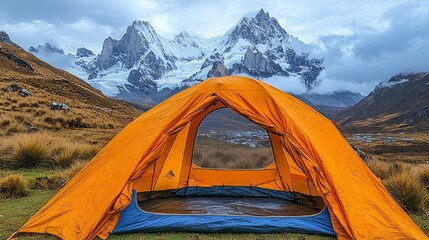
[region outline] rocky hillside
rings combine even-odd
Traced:
[[[140,113],[137,110],[122,102],[108,98],[85,82],[78,78],[62,70],[55,68],[23,50],[13,43],[6,34],[2,33],[0,45],[0,92],[0,120],[1,124],[0,128],[4,128],[5,132],[11,132],[31,130],[43,128],[57,129],[64,128],[114,128],[128,122]],[[11,119],[18,120],[19,124],[15,126],[11,126]]]
[[[349,131],[416,131],[429,131],[429,73],[421,73],[399,74],[377,85],[373,91],[354,106],[339,113],[335,118],[339,126]]]

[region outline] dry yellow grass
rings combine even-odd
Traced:
[[[223,145],[212,145],[210,146],[197,144],[195,147],[193,157],[193,163],[201,167],[210,168],[218,168],[241,169],[254,169],[263,168],[267,166],[274,161],[273,153],[271,148],[265,147],[261,148],[239,147],[235,146],[232,144],[226,147]]]
[[[98,128],[111,129],[119,127],[122,124],[110,114],[88,104],[63,98],[64,97],[56,97],[40,89],[33,88],[27,85],[21,85],[26,88],[29,88],[32,93],[29,97],[21,97],[15,92],[3,92],[0,96],[0,128],[4,134],[33,131],[36,129],[47,129],[52,130],[86,128]],[[50,106],[52,102],[64,102],[70,106],[71,111],[57,110],[51,110]],[[0,83],[0,88],[4,90],[10,83]]]
[[[401,172],[403,173],[396,174],[389,177],[384,183],[386,187],[392,195],[404,209],[410,212],[425,212],[427,208],[429,201],[429,194],[427,190],[411,172]]]
[[[12,167],[34,167],[43,165],[47,166],[51,165],[55,167],[64,168],[73,164],[73,162],[81,160],[84,161],[90,160],[102,147],[98,144],[93,144],[75,141],[64,137],[55,136],[51,133],[47,132],[38,132],[34,133],[20,133],[13,136],[0,138],[3,142],[0,146],[0,151],[2,158],[0,158],[0,165]]]
[[[416,175],[417,175],[418,180],[424,185],[429,192],[429,165],[422,165],[424,166],[420,166],[418,170]]]
[[[411,133],[405,132],[398,132],[396,133],[373,133],[371,137],[372,141],[365,141],[353,139],[357,136],[354,134],[344,134],[344,136],[352,145],[357,147],[375,159],[387,162],[401,162],[413,164],[420,164],[429,163],[429,134],[426,132],[417,132]],[[387,142],[383,141],[390,137],[395,139],[393,142]],[[362,134],[369,136],[370,132]]]
[[[57,177],[65,181],[65,183],[72,179],[87,163],[88,162],[78,161],[72,164],[69,168],[62,170],[56,172],[54,176],[55,177]]]
[[[421,165],[414,165],[398,162],[393,163],[376,160],[370,160],[367,164],[373,173],[382,180],[382,182],[388,190],[389,192],[404,209],[409,212],[425,212],[429,207],[429,186],[427,181],[429,180],[429,165],[419,166]]]

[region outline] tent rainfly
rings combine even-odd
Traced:
[[[49,233],[64,239],[92,239],[98,236],[103,239],[114,233],[178,231],[213,232],[296,232],[334,235],[341,239],[428,239],[401,208],[343,138],[332,122],[296,98],[263,82],[243,77],[231,76],[208,79],[176,94],[144,113],[128,125],[118,134],[64,187],[20,229],[19,233]],[[239,170],[202,168],[192,163],[194,142],[199,125],[208,114],[219,108],[227,108],[265,129],[270,139],[275,161],[264,169]]]

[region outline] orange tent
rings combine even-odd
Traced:
[[[232,76],[206,80],[171,97],[145,113],[129,124],[102,149],[84,168],[21,228],[18,232],[49,233],[65,239],[91,239],[97,236],[105,240],[114,229],[122,212],[131,202],[133,189],[138,192],[176,190],[194,186],[199,187],[222,186],[226,181],[229,186],[253,186],[263,189],[288,191],[305,196],[311,195],[320,197],[326,206],[333,228],[339,239],[428,239],[425,235],[414,223],[389,194],[380,182],[355,153],[331,122],[316,111],[294,97],[279,90],[263,82],[243,77]],[[213,110],[226,107],[264,128],[269,134],[275,159],[275,163],[259,171],[202,169],[192,164],[192,153],[195,136],[200,122]]]

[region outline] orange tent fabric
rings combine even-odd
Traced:
[[[118,220],[120,212],[130,203],[132,189],[145,188],[169,189],[180,188],[188,184],[204,186],[220,184],[209,174],[200,174],[202,170],[195,166],[181,163],[191,163],[194,134],[203,118],[213,110],[222,107],[227,107],[267,130],[273,144],[273,149],[277,165],[267,167],[260,178],[277,177],[271,170],[277,167],[282,178],[276,178],[273,184],[265,184],[264,187],[273,189],[291,185],[295,191],[304,193],[305,189],[300,189],[300,183],[306,180],[310,181],[314,189],[323,199],[329,211],[334,229],[340,239],[428,239],[425,235],[400,207],[347,143],[332,123],[316,111],[294,97],[279,90],[263,82],[243,77],[233,76],[206,80],[171,97],[142,115],[129,124],[116,136],[61,190],[21,228],[18,232],[48,233],[67,239],[91,239],[97,236],[105,240],[114,228]],[[177,180],[170,182],[156,181],[155,186],[149,186],[144,179],[150,176],[164,175],[167,165],[180,175]],[[186,183],[186,177],[194,180]],[[192,176],[186,176],[190,171]]]

